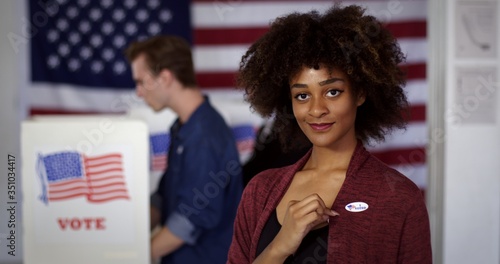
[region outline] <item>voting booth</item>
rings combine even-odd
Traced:
[[[90,116],[84,117],[66,117],[54,117],[37,118],[23,122],[21,127],[23,212],[24,216],[24,264],[54,264],[61,263],[81,264],[150,263],[149,193],[148,128],[144,122],[123,117]]]

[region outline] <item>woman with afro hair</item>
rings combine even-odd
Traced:
[[[423,264],[432,263],[428,214],[420,189],[411,181],[370,154],[364,147],[370,140],[382,141],[391,130],[405,128],[408,103],[403,89],[405,78],[400,65],[405,59],[395,39],[375,17],[366,14],[364,9],[355,5],[345,6],[335,5],[323,14],[314,11],[307,13],[293,13],[276,19],[266,34],[253,44],[241,59],[238,86],[245,90],[246,99],[258,113],[266,117],[274,116],[276,129],[284,148],[290,151],[307,145],[312,146],[306,155],[293,165],[266,170],[253,177],[244,191],[235,222],[233,239],[228,256],[228,263],[415,263]]]

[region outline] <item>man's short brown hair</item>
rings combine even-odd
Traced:
[[[177,36],[156,36],[145,40],[134,42],[126,49],[125,54],[130,63],[131,62],[144,53],[146,62],[153,74],[157,75],[164,69],[171,71],[180,83],[187,87],[195,87],[197,86],[192,57],[191,47],[187,41]]]

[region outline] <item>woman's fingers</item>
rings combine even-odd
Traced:
[[[288,230],[295,232],[301,236],[305,236],[311,229],[325,225],[328,221],[330,216],[331,217],[339,214],[326,207],[325,202],[316,194],[305,197],[302,201],[293,200],[289,202],[283,223],[283,227]]]
[[[296,217],[301,217],[313,211],[315,211],[321,215],[325,214],[331,216],[335,216],[339,214],[326,206],[324,202],[319,195],[313,194],[306,197],[302,201],[293,200],[289,202],[288,207],[288,211]]]
[[[295,218],[299,218],[311,213],[316,213],[319,215],[317,216],[327,215],[326,211],[329,211],[330,209],[323,207],[321,202],[317,200],[312,200],[305,203],[306,202],[301,203],[297,203],[292,207],[290,207],[290,212]]]
[[[312,201],[318,201],[321,205],[322,207],[326,207],[326,206],[323,200],[318,194],[314,193],[312,194],[307,196],[299,202],[306,203],[308,203]]]

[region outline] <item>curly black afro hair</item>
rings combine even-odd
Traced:
[[[405,128],[408,103],[403,88],[405,84],[405,77],[400,65],[405,59],[396,40],[388,30],[374,17],[366,14],[363,8],[353,5],[342,7],[337,3],[323,14],[313,11],[306,13],[294,13],[278,18],[272,23],[268,32],[251,46],[241,60],[237,83],[239,88],[245,90],[246,98],[254,110],[266,118],[275,115],[275,129],[285,149],[293,149],[310,143],[300,129],[294,117],[291,102],[289,83],[291,78],[299,72],[303,66],[310,67],[326,66],[331,72],[334,68],[346,73],[351,83],[354,95],[363,94],[367,100],[358,108],[355,124],[356,137],[366,143],[370,139],[377,141],[383,141],[385,137],[393,128]]]

